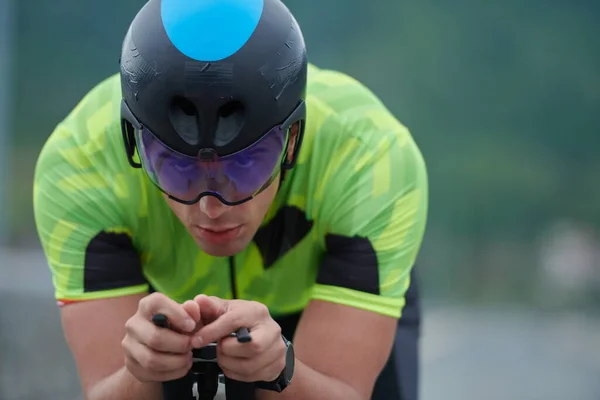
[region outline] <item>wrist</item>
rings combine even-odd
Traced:
[[[267,382],[262,381],[255,384],[257,388],[267,390],[278,392],[281,392],[287,388],[291,383],[293,379],[295,369],[296,361],[294,349],[292,342],[288,340],[282,335],[282,339],[286,345],[285,358],[285,365],[283,369],[280,373],[274,380]]]

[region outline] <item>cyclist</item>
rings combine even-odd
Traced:
[[[50,267],[67,342],[75,358],[86,399],[149,399],[161,397],[161,382],[185,380],[192,363],[191,349],[218,342],[218,361],[226,376],[236,380],[261,383],[255,394],[261,399],[416,399],[418,312],[412,270],[423,236],[427,211],[427,174],[422,156],[410,133],[367,88],[349,76],[307,63],[304,40],[296,20],[280,0],[149,0],[134,18],[123,41],[119,73],[99,83],[55,129],[36,162],[34,205],[37,228]],[[229,333],[247,326],[253,340],[240,344]],[[168,316],[172,329],[157,328],[150,320],[158,313]]]

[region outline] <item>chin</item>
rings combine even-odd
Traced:
[[[239,240],[234,240],[228,243],[218,245],[207,243],[197,238],[195,240],[202,251],[211,256],[216,257],[226,257],[233,256],[241,252],[246,246],[243,242]]]

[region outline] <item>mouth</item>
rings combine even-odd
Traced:
[[[210,227],[194,226],[193,229],[196,237],[202,241],[208,242],[214,244],[223,244],[228,242],[236,238],[240,233],[242,225],[237,226],[215,227]]]

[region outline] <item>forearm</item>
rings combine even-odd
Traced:
[[[257,394],[258,400],[294,400],[298,399],[307,400],[366,400],[353,388],[349,385],[335,378],[323,374],[314,370],[297,359],[296,358],[294,376],[292,382],[282,393],[264,390],[257,390]]]
[[[86,400],[135,400],[139,399],[152,400],[162,400],[162,390],[160,384],[152,382],[148,383],[140,382],[124,367],[95,384],[86,396]]]

